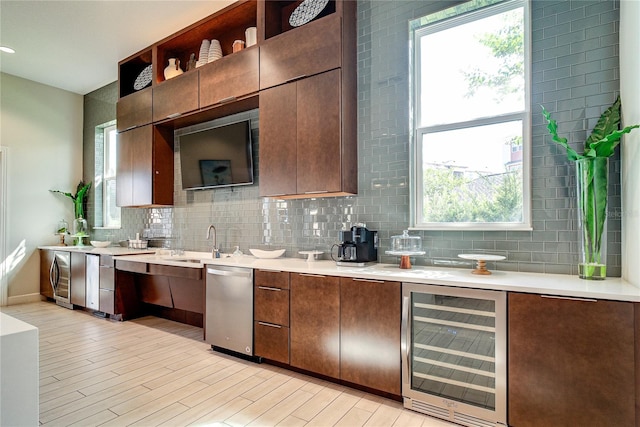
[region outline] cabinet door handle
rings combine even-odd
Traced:
[[[258,324],[264,326],[275,328],[281,329],[282,327],[282,326],[269,323],[259,321]]]
[[[571,297],[567,297],[550,295],[541,295],[542,298],[553,299],[566,300],[573,301],[592,302],[596,302],[599,300],[586,298]]]
[[[283,271],[281,270],[269,270],[261,269],[257,269],[257,271],[259,271],[271,273],[280,273]]]
[[[299,273],[300,276],[313,277],[323,278],[327,276],[324,275],[320,275],[304,273]]]
[[[353,281],[367,282],[372,283],[385,283],[384,281],[380,280],[368,279],[356,278],[352,278]]]
[[[258,289],[266,290],[271,291],[282,291],[282,289],[278,288],[271,287],[259,286],[258,285]]]
[[[230,96],[225,98],[223,98],[214,103],[216,104],[220,104],[229,102],[234,101],[237,99],[235,96]]]
[[[293,82],[294,81],[305,78],[306,76],[306,74],[302,74],[295,77],[293,77],[285,81],[285,83]]]
[[[181,115],[182,113],[177,112],[175,113],[170,114],[166,117],[169,118],[175,118]]]

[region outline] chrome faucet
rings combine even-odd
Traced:
[[[212,254],[212,258],[220,258],[220,255],[219,250],[217,247],[217,242],[216,244],[217,237],[217,233],[216,229],[214,225],[209,225],[207,232],[207,239],[211,238],[211,230],[213,230],[213,239]]]

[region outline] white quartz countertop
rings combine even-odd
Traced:
[[[117,246],[111,246],[104,248],[99,248],[85,245],[83,246],[55,246],[40,246],[39,249],[64,251],[71,252],[78,252],[91,254],[119,256],[123,255],[144,254],[155,253],[155,249],[133,249]]]
[[[364,267],[337,266],[335,262],[326,260],[310,262],[300,258],[259,259],[251,255],[233,256],[212,259],[210,252],[186,252],[178,256],[164,254],[128,255],[120,256],[117,260],[124,260],[196,268],[202,268],[208,266],[233,266],[255,269],[335,276],[449,286],[480,289],[533,293],[575,298],[599,299],[640,302],[640,289],[620,278],[608,278],[602,281],[584,280],[572,275],[509,272],[492,270],[492,275],[484,276],[471,274],[471,269],[414,266],[412,269],[404,270],[395,265],[377,263]]]

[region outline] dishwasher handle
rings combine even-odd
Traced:
[[[207,274],[221,276],[244,277],[251,278],[252,276],[251,272],[249,271],[231,271],[215,269],[208,267],[207,270]]]

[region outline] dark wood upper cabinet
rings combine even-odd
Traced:
[[[334,378],[340,378],[340,283],[338,277],[330,277],[292,273],[290,294],[291,302],[290,324],[291,346],[290,362],[292,366]]]
[[[296,98],[297,88],[296,82],[261,91],[259,100],[260,108],[260,140],[259,155],[260,161],[259,182],[260,186],[259,190],[261,196],[275,196],[297,194],[297,102]]]
[[[153,94],[151,86],[147,88],[131,94],[118,100],[116,108],[117,116],[117,130],[120,132],[151,123],[152,121],[152,98]]]
[[[635,409],[640,402],[636,394],[636,379],[638,375],[638,349],[634,341],[634,322],[639,325],[640,317],[633,303],[600,300],[596,301],[546,297],[539,295],[509,293],[508,300],[508,417],[510,426],[630,426],[637,425]]]
[[[118,134],[116,194],[116,202],[118,206],[129,206],[129,207],[158,205],[163,206],[173,204],[173,129],[150,125],[146,125]]]
[[[310,76],[333,69],[338,68],[342,65],[342,41],[341,18],[335,14],[331,16],[305,25],[268,40],[260,45],[260,89],[264,89],[294,80]]]
[[[259,46],[252,46],[238,53],[224,57],[212,63],[207,64],[199,68],[200,80],[199,86],[200,108],[218,105],[234,101],[247,95],[258,93],[259,87]]]
[[[346,138],[354,124],[343,121],[343,102],[341,84],[341,70],[337,69],[294,82],[261,91],[260,98],[260,196],[275,197],[304,197],[357,194],[357,176],[356,139]]]
[[[153,121],[155,122],[178,117],[186,113],[197,110],[199,106],[198,71],[196,70],[175,77],[160,84],[154,88],[153,99]]]
[[[397,282],[344,278],[340,278],[340,296],[341,342],[340,347],[341,379],[398,396],[401,396],[401,364],[400,341],[401,301],[401,284]]]

